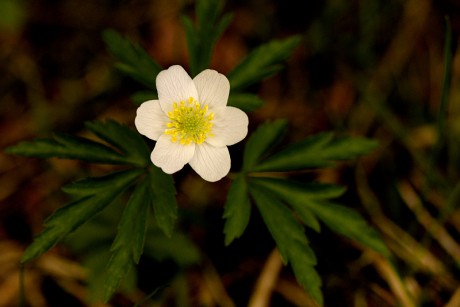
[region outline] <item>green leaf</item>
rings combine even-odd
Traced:
[[[223,0],[198,0],[196,3],[197,29],[205,33],[210,33],[215,24],[217,19],[223,8],[224,2]]]
[[[203,70],[209,67],[211,60],[212,54],[215,44],[222,33],[228,26],[232,19],[232,14],[225,14],[219,21],[218,18],[222,11],[224,1],[220,0],[198,0],[196,6],[196,23],[195,27],[190,17],[182,16],[181,20],[185,31],[189,52],[190,68],[193,77]]]
[[[303,223],[314,230],[319,233],[321,230],[321,226],[318,220],[314,214],[307,208],[303,207],[298,207],[300,208],[295,208],[295,209]]]
[[[112,120],[108,120],[104,122],[98,121],[85,123],[86,127],[96,135],[103,140],[114,146],[122,152],[126,158],[126,160],[133,161],[130,163],[139,166],[147,166],[150,162],[150,151],[140,134],[127,127]]]
[[[123,249],[112,254],[107,266],[107,276],[105,280],[104,287],[104,294],[103,301],[107,302],[119,286],[120,283],[125,276],[134,268],[134,264],[132,261],[131,255],[128,250]]]
[[[328,132],[315,135],[297,143],[291,145],[266,159],[255,167],[253,171],[283,171],[298,170],[317,167],[324,167],[330,165],[333,161],[351,159],[368,153],[378,146],[378,141],[369,139],[354,137],[334,137],[333,133]]]
[[[152,200],[155,218],[159,228],[163,230],[166,236],[170,237],[173,231],[175,222],[177,218],[177,202],[175,196],[176,192],[173,179],[171,175],[165,173],[160,169],[153,165],[150,167],[149,180],[150,180],[149,197]]]
[[[103,38],[108,49],[119,61],[116,66],[121,72],[142,83],[151,89],[156,90],[155,81],[156,76],[162,69],[141,46],[132,42],[113,30],[105,30],[103,33]]]
[[[148,197],[148,193],[149,183],[145,178],[136,188],[129,200],[124,210],[118,229],[117,237],[116,237],[111,249],[113,251],[120,248],[129,247],[134,263],[138,263],[143,250],[144,243],[147,224],[147,218],[149,214],[150,205],[151,201]]]
[[[250,191],[266,225],[275,241],[278,247],[280,254],[285,262],[290,262],[296,277],[298,281],[318,304],[322,305],[323,301],[322,293],[320,289],[321,283],[320,277],[314,268],[316,264],[316,258],[314,252],[310,247],[303,228],[294,218],[290,210],[279,201],[269,190],[261,189],[258,187],[251,185],[249,187]]]
[[[6,153],[20,155],[30,157],[49,158],[54,157],[66,159],[78,159],[83,161],[96,163],[119,164],[130,163],[123,156],[112,149],[100,143],[84,138],[75,136],[60,134],[55,134],[52,139],[36,139],[32,141],[25,141],[7,148],[5,151]]]
[[[264,101],[257,96],[257,95],[245,93],[231,93],[227,104],[234,107],[238,108],[246,112],[251,112],[263,106],[264,102]]]
[[[224,228],[225,240],[225,244],[229,245],[235,238],[239,238],[244,232],[249,221],[251,212],[251,206],[248,194],[248,190],[245,175],[240,173],[233,182],[228,193],[223,216],[226,220]]]
[[[150,200],[147,195],[149,187],[149,181],[144,179],[136,188],[130,198],[125,208],[119,225],[117,234],[111,248],[112,254],[107,266],[107,277],[105,283],[105,290],[104,301],[108,301],[117,288],[122,280],[133,266],[138,263],[143,250],[147,225],[147,219],[150,207]]]
[[[319,306],[323,306],[323,296],[321,290],[321,279],[313,265],[307,259],[307,255],[314,252],[309,247],[299,246],[299,247],[290,251],[290,262],[295,275],[298,282],[310,295],[318,304]]]
[[[128,164],[138,166],[146,166],[149,162],[150,151],[140,135],[129,128],[111,120],[104,122],[97,121],[85,123],[88,129],[90,130],[101,139],[116,147],[120,152],[115,151],[114,149],[103,144],[86,138],[76,136],[61,134],[54,134],[53,138],[43,139],[36,139],[32,141],[26,141],[10,147],[4,151],[8,153],[32,157],[48,158],[55,157],[66,159],[78,159],[84,161],[96,163],[121,164]]]
[[[88,194],[84,194],[74,201],[59,209],[45,221],[45,228],[42,233],[38,235],[30,246],[26,250],[21,260],[22,264],[39,256],[51,248],[75,230],[81,225],[97,214],[118,197],[143,171],[141,170],[128,170],[122,171],[99,178],[98,187],[97,189],[88,188]]]
[[[349,208],[331,203],[326,199],[339,196],[339,187],[330,186],[331,191],[323,193],[330,189],[326,187],[324,191],[317,194],[313,190],[306,187],[304,188],[295,183],[278,179],[254,178],[250,181],[256,185],[268,190],[274,193],[284,201],[289,204],[301,215],[304,210],[311,212],[331,229],[387,257],[390,257],[390,253],[385,245],[375,230],[367,224],[365,220],[355,211]]]
[[[98,194],[104,193],[107,188],[114,190],[123,188],[125,184],[123,180],[120,180],[121,177],[126,176],[131,177],[131,176],[135,177],[140,175],[145,171],[141,169],[131,169],[117,172],[114,172],[104,176],[98,177],[90,177],[77,180],[61,188],[66,193],[74,195],[80,197],[88,196],[92,196]],[[109,186],[110,183],[113,186]]]
[[[296,198],[298,194],[301,194],[303,198],[307,198],[313,202],[337,197],[345,192],[345,188],[338,186],[329,184],[311,183],[307,184],[288,180],[272,178],[265,178],[251,178],[251,184],[261,187],[286,197],[280,197],[286,200],[287,197],[287,190],[289,190],[289,201],[285,201],[290,204],[300,217],[304,224],[318,232],[320,231],[320,225],[316,217],[308,207],[303,205],[303,203],[294,201],[293,198]]]
[[[238,65],[227,75],[233,91],[242,89],[250,85],[274,74],[280,71],[283,67],[282,63],[291,55],[295,47],[301,42],[301,36],[295,36],[282,40],[275,40],[259,47],[254,50]]]
[[[251,135],[246,144],[244,150],[243,165],[242,167],[244,171],[251,171],[264,156],[272,148],[279,142],[286,131],[287,125],[287,120],[277,120],[272,122],[267,122],[258,127]]]
[[[317,182],[305,183],[296,181],[277,178],[253,177],[251,181],[266,188],[279,193],[292,193],[293,196],[301,195],[302,199],[321,200],[325,200],[339,197],[345,193],[346,189],[345,187],[332,184],[319,183]]]

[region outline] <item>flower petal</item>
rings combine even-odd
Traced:
[[[175,143],[171,142],[170,136],[164,134],[159,137],[154,149],[151,154],[151,160],[156,166],[161,168],[164,172],[170,174],[174,173],[183,168],[184,165],[188,163],[194,155],[195,151],[195,144],[183,145],[179,143]]]
[[[160,136],[165,131],[168,118],[161,108],[160,104],[158,100],[150,100],[141,104],[137,110],[136,115],[135,121],[135,125],[139,133],[153,140],[157,140]]]
[[[200,104],[207,104],[210,110],[214,112],[221,108],[225,107],[227,104],[230,89],[230,85],[228,79],[223,75],[214,70],[207,69],[198,74],[193,80],[196,86],[198,92]]]
[[[205,143],[196,146],[195,154],[192,159],[189,163],[192,168],[206,181],[214,182],[219,180],[228,174],[231,164],[230,155],[227,147],[215,147]]]
[[[191,97],[198,100],[198,94],[194,82],[184,69],[178,65],[174,65],[167,69],[160,72],[156,79],[156,84],[161,107],[166,114],[172,110],[174,102],[186,101]]]
[[[232,145],[240,141],[245,138],[248,132],[248,116],[242,111],[236,108],[232,107],[226,107],[224,111],[219,118],[214,121],[213,126],[211,130],[212,136],[207,138],[206,142],[214,146],[220,147],[227,145]]]

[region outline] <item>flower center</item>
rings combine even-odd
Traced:
[[[208,105],[201,106],[197,101],[191,97],[185,102],[180,100],[180,103],[174,102],[172,111],[168,112],[168,116],[170,120],[167,124],[166,134],[171,136],[171,141],[175,143],[178,142],[183,145],[187,145],[193,142],[197,144],[200,144],[204,142],[208,136],[211,137],[213,136],[210,131],[213,124],[212,121],[214,117],[214,113],[208,111]]]

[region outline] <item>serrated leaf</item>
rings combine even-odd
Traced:
[[[125,208],[119,225],[117,234],[111,248],[112,254],[107,266],[107,277],[105,283],[105,291],[104,300],[107,301],[117,289],[121,281],[133,266],[138,263],[143,250],[147,224],[147,219],[151,201],[148,197],[149,181],[145,179],[136,187]]]
[[[242,169],[245,171],[251,171],[269,150],[279,142],[286,131],[287,125],[287,120],[277,120],[272,122],[267,122],[258,127],[251,135],[248,140],[246,144],[244,149],[243,164]]]
[[[329,184],[316,182],[312,182],[306,183],[290,180],[277,178],[257,177],[252,177],[251,181],[266,188],[279,193],[288,193],[287,190],[294,196],[301,195],[302,199],[325,200],[339,197],[344,194],[347,188],[333,184]]]
[[[296,278],[299,283],[307,292],[319,306],[323,306],[323,296],[321,290],[321,286],[322,282],[320,277],[318,273],[314,267],[309,262],[305,261],[305,254],[309,254],[305,252],[302,248],[291,250],[290,263]]]
[[[103,38],[108,49],[120,62],[116,64],[116,67],[125,74],[134,79],[142,83],[151,89],[156,90],[155,81],[156,76],[162,69],[160,65],[156,63],[146,51],[140,46],[123,37],[117,32],[113,30],[105,30],[103,33]]]
[[[251,184],[256,185],[276,193],[283,195],[283,199],[287,199],[287,190],[291,191],[289,194],[289,201],[285,201],[289,203],[298,214],[301,219],[304,223],[306,225],[318,232],[320,231],[320,225],[316,217],[308,207],[303,205],[303,203],[294,201],[293,198],[296,198],[298,194],[302,194],[302,198],[307,198],[312,201],[318,201],[337,197],[345,192],[345,188],[335,185],[330,184],[310,183],[307,184],[288,180],[273,178],[265,178],[251,178]]]
[[[153,165],[150,167],[149,180],[150,180],[149,197],[152,201],[155,218],[159,228],[163,230],[166,236],[170,237],[173,231],[175,222],[177,218],[177,202],[175,196],[176,192],[173,179],[171,175],[165,173],[160,169]]]
[[[108,120],[104,122],[98,121],[85,123],[86,127],[101,139],[116,147],[118,149],[123,153],[127,160],[132,161],[131,164],[139,166],[145,166],[149,164],[150,151],[140,134],[127,127],[112,120]]]
[[[387,257],[390,257],[390,253],[385,245],[375,230],[367,224],[365,220],[355,211],[341,205],[333,204],[327,200],[328,197],[315,197],[314,191],[300,188],[297,184],[279,179],[253,178],[251,182],[268,190],[274,193],[284,201],[289,204],[301,215],[302,210],[307,210],[313,214],[330,228],[335,231]],[[338,196],[338,194],[334,195],[328,195],[334,197]]]
[[[296,208],[296,212],[298,213],[299,217],[305,225],[311,228],[317,232],[319,233],[321,230],[321,226],[318,220],[314,214],[311,211],[304,207],[299,207],[301,208]]]
[[[100,177],[91,177],[80,179],[68,184],[61,189],[66,193],[81,197],[90,196],[102,193],[108,188],[114,190],[123,188],[125,184],[123,180],[118,179],[123,176],[131,177],[136,177],[142,174],[145,170],[137,169],[130,169],[122,171],[118,172],[114,172]]]
[[[51,248],[75,230],[81,225],[97,214],[118,197],[143,171],[141,170],[128,170],[102,177],[98,187],[102,188],[105,185],[103,193],[99,193],[88,196],[83,196],[59,209],[45,221],[45,229],[40,233],[26,250],[21,260],[22,264],[39,256]]]
[[[255,49],[238,65],[227,75],[233,91],[242,89],[250,85],[274,74],[281,70],[283,67],[282,63],[291,55],[295,47],[301,42],[301,36],[294,36],[283,40],[274,40]]]
[[[254,169],[256,171],[282,171],[299,170],[317,167],[324,167],[329,165],[334,161],[351,159],[368,153],[378,146],[377,140],[355,137],[336,137],[331,133],[327,133],[322,133],[309,137],[302,141],[291,145],[269,157],[257,165]]]
[[[264,101],[257,96],[257,95],[245,93],[231,93],[228,100],[228,105],[231,106],[238,108],[246,112],[251,112],[263,106],[264,102]]]
[[[130,163],[123,156],[112,149],[102,144],[82,137],[60,134],[55,134],[52,139],[36,139],[32,141],[24,141],[10,147],[5,150],[6,153],[30,157],[49,158],[54,157],[66,159],[76,159],[88,162],[96,163],[119,164]]]
[[[304,229],[295,219],[291,211],[285,206],[268,190],[252,185],[251,184],[249,189],[268,229],[276,242],[281,255],[285,263],[289,262],[290,255],[290,251],[294,249],[298,249],[308,245],[308,241],[304,233]],[[312,265],[316,265],[316,257],[311,249],[305,249],[307,254],[305,260]]]
[[[123,212],[118,228],[118,232],[111,249],[113,252],[117,249],[128,249],[132,255],[132,259],[136,264],[138,263],[143,250],[145,235],[147,224],[147,219],[149,212],[151,201],[148,197],[149,182],[145,178],[136,188],[130,198]]]
[[[298,281],[318,304],[322,305],[323,301],[322,293],[320,289],[321,281],[319,276],[314,268],[316,264],[316,258],[314,252],[310,247],[303,228],[294,218],[291,211],[278,200],[269,190],[261,189],[250,184],[249,189],[266,225],[275,241],[279,250],[280,254],[285,262],[290,262],[296,277]]]
[[[228,245],[235,239],[240,237],[244,232],[249,221],[251,212],[251,206],[248,194],[248,190],[245,175],[240,173],[233,182],[228,193],[223,216],[226,220],[223,231],[225,235],[225,244]]]
[[[116,290],[118,287],[122,279],[134,268],[134,264],[131,255],[128,250],[123,249],[115,253],[113,253],[109,261],[107,269],[107,277],[104,284],[104,296],[103,301],[107,302]]]

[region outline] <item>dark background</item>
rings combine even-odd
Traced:
[[[216,46],[211,68],[227,74],[252,49],[268,41],[299,34],[304,39],[288,60],[286,69],[251,89],[267,102],[264,107],[250,114],[250,132],[266,119],[287,118],[290,124],[289,142],[325,130],[376,138],[382,143],[378,150],[357,162],[340,164],[336,168],[302,174],[317,180],[345,185],[348,189],[341,202],[359,211],[380,233],[396,256],[395,267],[402,277],[399,281],[392,278],[387,263],[363,248],[323,228],[321,234],[306,232],[318,257],[318,271],[322,280],[326,306],[404,306],[404,286],[419,306],[458,306],[459,225],[457,199],[452,192],[458,181],[460,120],[459,60],[456,49],[460,24],[460,4],[453,0],[356,0],[300,1],[251,0],[227,2],[224,12],[234,12],[234,20]],[[194,1],[140,0],[61,0],[0,0],[0,147],[4,148],[23,140],[48,136],[54,131],[87,135],[83,123],[88,120],[111,118],[132,127],[136,108],[128,97],[144,87],[117,72],[102,40],[101,31],[112,28],[143,46],[163,68],[173,64],[187,65],[186,42],[179,18],[181,14],[193,15]],[[146,306],[245,306],[256,293],[256,282],[263,269],[270,270],[267,260],[275,245],[255,209],[246,235],[228,247],[224,247],[222,213],[229,179],[209,185],[187,169],[175,175],[181,212],[180,227],[202,251],[203,262],[181,269],[172,261],[158,263],[149,258],[141,260],[138,287],[129,294],[117,294],[111,301],[112,306],[132,306],[159,286],[163,287]],[[24,249],[41,229],[44,219],[68,199],[59,189],[63,184],[84,176],[105,174],[111,167],[89,165],[78,161],[29,159],[5,155],[2,151],[0,160],[0,306],[16,306],[19,297],[18,262]],[[106,306],[88,301],[88,275],[79,256],[63,244],[26,267],[25,283],[27,306]],[[430,163],[445,182],[434,181],[424,170],[437,139],[436,127],[443,77],[445,16],[452,22],[452,80],[449,98],[446,138],[439,154]],[[310,302],[295,280],[288,266],[276,274],[275,285],[266,298],[270,306],[305,306]],[[445,207],[450,208],[447,217],[438,217]],[[434,219],[420,218],[420,210]],[[445,232],[429,229],[436,224]],[[444,245],[446,238],[453,240],[450,245]]]

